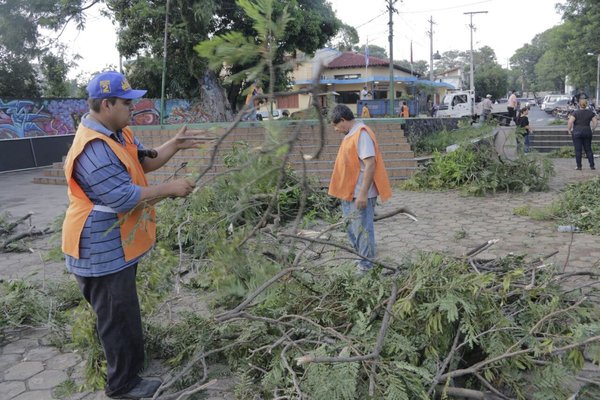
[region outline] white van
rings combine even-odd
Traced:
[[[545,96],[540,109],[546,111],[547,108],[551,114],[553,107],[553,106],[557,101],[567,99],[565,100],[570,100],[571,96],[564,94],[560,94],[556,95],[549,95]]]

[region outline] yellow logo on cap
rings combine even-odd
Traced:
[[[99,82],[99,83],[101,90],[102,93],[110,93],[111,91],[110,84],[110,80],[103,80]]]
[[[122,90],[127,91],[131,90],[131,87],[129,83],[125,78],[122,82]]]

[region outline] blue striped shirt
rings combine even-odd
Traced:
[[[92,140],[86,144],[84,149],[74,162],[73,176],[86,195],[94,204],[107,206],[121,213],[126,213],[138,204],[141,194],[141,188],[133,183],[125,167],[106,143],[101,140]],[[66,255],[66,266],[70,272],[80,276],[89,277],[102,276],[118,272],[137,262],[141,256],[129,261],[125,261],[117,214],[108,212],[93,210],[86,219],[80,238],[80,250],[79,259]],[[84,116],[81,122],[84,126],[95,131],[109,136],[114,134],[98,122]],[[116,136],[122,145],[124,141],[121,132],[117,131]],[[135,137],[135,144],[140,148],[144,148]]]

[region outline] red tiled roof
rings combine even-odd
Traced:
[[[365,67],[365,55],[361,53],[348,52],[344,52],[339,56],[331,61],[327,66],[327,68],[346,68]],[[369,56],[369,67],[382,66],[389,66],[389,60],[371,56]],[[409,73],[412,71],[398,65],[394,64],[394,68]],[[414,75],[419,76],[415,73]]]
[[[328,65],[328,68],[341,68],[364,67],[365,65],[365,55],[360,53],[344,52],[339,56],[331,61]],[[369,56],[369,66],[389,66],[389,60],[383,59],[377,57]]]

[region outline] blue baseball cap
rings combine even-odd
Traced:
[[[87,89],[88,94],[91,99],[115,98],[130,99],[140,98],[146,94],[147,90],[140,90],[132,89],[129,83],[123,74],[115,71],[106,71],[108,72],[103,72],[93,77],[88,84]]]

